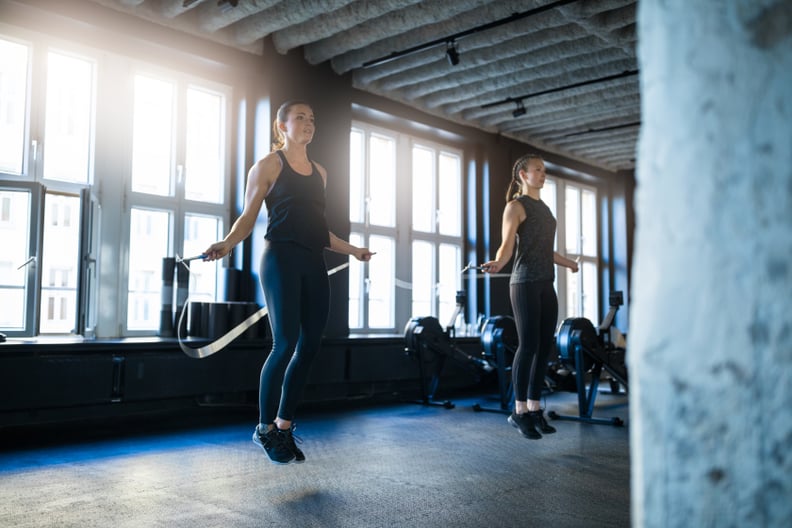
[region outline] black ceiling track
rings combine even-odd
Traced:
[[[540,91],[516,97],[510,97],[490,103],[485,104],[479,107],[483,109],[510,103],[520,103],[524,100],[530,98],[571,89],[573,88],[595,84],[637,75],[640,71],[636,70],[629,70],[624,72],[595,79],[580,82],[555,88]]]
[[[598,128],[592,128],[582,131],[566,134],[559,136],[551,137],[547,139],[554,140],[590,134],[611,131],[627,128],[636,127],[640,127],[642,121],[634,122],[611,126]]]
[[[375,59],[366,62],[362,64],[361,68],[367,68],[383,64],[402,57],[442,44],[447,44],[469,35],[484,31],[519,20],[565,5],[578,1],[579,0],[560,0],[523,12],[515,13],[507,17],[479,26],[425,43]]]

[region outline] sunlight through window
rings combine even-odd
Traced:
[[[28,47],[11,41],[0,39],[0,102],[0,165],[0,171],[21,175],[23,168],[25,133],[25,113],[27,97]]]
[[[187,90],[187,107],[186,152],[185,162],[186,172],[185,197],[189,200],[217,203],[221,202],[223,197],[225,146],[224,131],[224,99],[222,95],[192,87]]]
[[[46,109],[44,147],[44,178],[84,184],[89,184],[91,153],[91,131],[93,118],[94,64],[90,61],[50,51],[48,55]]]
[[[30,218],[31,197],[29,192],[0,190],[0,235],[3,241],[3,249],[0,253],[0,328],[14,330],[22,330],[25,326],[26,310],[20,308],[26,305],[28,269],[24,267],[18,268],[29,259]]]
[[[167,212],[137,208],[132,208],[130,220],[130,238],[129,263],[127,328],[131,330],[154,329],[159,327],[162,284],[162,259],[169,254],[171,214]]]
[[[172,161],[173,146],[174,87],[171,83],[137,74],[135,81],[132,163],[132,191],[164,196],[170,196],[173,192]]]

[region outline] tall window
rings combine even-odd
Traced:
[[[0,331],[13,336],[72,333],[95,334],[97,320],[105,319],[104,335],[155,334],[159,324],[162,286],[162,258],[197,254],[222,235],[228,187],[226,146],[229,87],[176,72],[160,71],[117,55],[106,61],[107,53],[8,28],[0,37],[0,234],[4,243],[0,256]],[[215,300],[218,266],[196,266],[189,285],[195,296]],[[100,280],[100,261],[115,267],[112,280]],[[96,113],[97,100],[114,110],[101,120]],[[101,240],[104,225],[109,233],[124,233],[120,240]],[[121,305],[111,302],[96,311],[97,299],[121,299]],[[97,152],[97,137],[102,139],[103,152]],[[109,250],[99,253],[111,241]]]
[[[225,159],[226,115],[227,98],[223,91],[177,76],[159,75],[146,72],[135,74],[134,83],[131,197],[132,205],[130,217],[126,330],[133,332],[150,332],[159,329],[162,285],[162,258],[175,255],[190,256],[200,253],[208,244],[222,236],[224,209],[223,205],[227,184]],[[214,300],[217,283],[217,268],[203,270],[191,265],[190,291],[206,300]]]
[[[461,212],[462,200],[461,155],[447,151],[440,147],[414,142],[412,148],[412,240],[414,257],[412,261],[413,298],[412,315],[436,315],[444,325],[449,323],[456,304],[456,293],[461,286],[462,252],[462,221]]]
[[[596,206],[597,196],[595,188],[565,181],[548,178],[541,192],[541,198],[548,206],[557,220],[556,249],[562,247],[561,253],[572,259],[579,260],[579,273],[573,273],[567,268],[557,267],[556,286],[559,296],[559,320],[569,317],[584,317],[592,321],[599,321],[598,296],[599,281],[598,275],[597,216]]]
[[[442,145],[360,123],[354,123],[350,137],[350,218],[352,229],[350,239],[353,244],[365,245],[377,253],[375,266],[353,265],[350,276],[349,327],[354,332],[400,331],[411,316],[436,316],[446,325],[454,309],[457,291],[461,286],[462,234],[462,157],[460,152]]]
[[[16,315],[0,318],[0,328],[16,335],[71,333],[77,328],[77,306],[81,242],[80,219],[82,206],[80,192],[92,183],[96,85],[96,61],[85,53],[44,46],[38,56],[39,63],[34,63],[34,44],[0,37],[0,173],[8,180],[0,185],[7,202],[3,207],[8,211],[14,210],[13,224],[19,227],[8,239],[14,246],[14,259],[4,284],[8,288],[4,294],[13,296]],[[15,189],[23,182],[34,183],[26,190]],[[34,114],[29,111],[32,106],[44,109]],[[34,91],[33,86],[42,86],[44,90]],[[29,99],[34,92],[38,98]],[[40,72],[35,78],[31,72]]]
[[[397,208],[396,184],[397,136],[391,132],[353,127],[350,137],[351,142],[350,165],[350,220],[352,224],[351,240],[354,244],[368,247],[377,254],[377,266],[363,266],[354,262],[350,278],[349,327],[355,330],[392,330],[396,327],[395,285],[397,222],[396,214]]]
[[[564,199],[565,203],[565,249],[568,257],[579,261],[579,271],[576,275],[566,268],[566,303],[568,313],[582,316],[592,321],[599,321],[598,298],[598,273],[596,195],[595,189],[567,183],[565,187]]]

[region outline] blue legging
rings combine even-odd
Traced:
[[[273,336],[272,349],[261,370],[259,400],[260,424],[270,424],[277,417],[287,420],[292,420],[297,406],[302,396],[313,361],[319,350],[329,310],[329,285],[323,253],[310,250],[289,242],[267,242],[261,259],[260,277]]]
[[[518,346],[512,365],[512,378],[515,400],[520,401],[534,400],[538,401],[541,397],[549,357],[554,348],[554,335],[558,314],[558,301],[552,280],[514,284],[510,285],[511,300],[518,338]]]

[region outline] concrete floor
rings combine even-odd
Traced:
[[[628,428],[553,420],[558,432],[536,441],[525,439],[507,423],[505,414],[473,411],[475,402],[497,408],[496,399],[471,395],[454,399],[455,409],[404,403],[389,403],[301,409],[297,422],[307,461],[301,465],[274,466],[250,439],[257,415],[254,408],[211,408],[176,416],[136,418],[104,423],[4,431],[0,454],[0,526],[21,528],[54,527],[191,527],[519,527],[628,527],[630,523]],[[600,393],[595,416],[627,418],[627,396]],[[564,414],[577,414],[576,394],[558,393],[547,396],[546,407]]]

